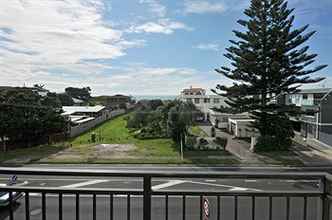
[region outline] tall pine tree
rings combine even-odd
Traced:
[[[286,0],[252,0],[250,7],[243,13],[249,18],[246,20],[239,20],[238,23],[243,27],[244,31],[233,31],[238,40],[230,40],[232,45],[226,49],[227,53],[223,55],[231,61],[231,67],[222,67],[215,70],[219,73],[236,82],[231,86],[217,85],[216,90],[212,90],[218,94],[229,98],[227,102],[232,108],[242,112],[248,111],[252,114],[255,121],[252,126],[256,128],[260,133],[259,141],[257,146],[269,147],[273,146],[279,149],[287,148],[291,143],[291,138],[294,134],[289,118],[289,114],[295,112],[295,106],[286,106],[285,103],[274,103],[270,101],[280,95],[296,93],[302,84],[317,83],[325,78],[311,78],[312,74],[325,68],[328,65],[322,65],[312,68],[309,66],[314,62],[317,55],[308,53],[309,46],[302,46],[306,41],[314,35],[315,31],[307,33],[308,25],[298,29],[293,28],[294,15],[292,15],[294,9],[289,9]]]

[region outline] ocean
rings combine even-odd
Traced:
[[[136,95],[138,96],[133,96],[133,97],[136,101],[143,100],[152,100],[156,99],[165,100],[172,100],[176,99],[177,96],[175,95],[161,95],[157,96],[149,95]]]

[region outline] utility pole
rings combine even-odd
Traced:
[[[180,148],[181,153],[180,151],[181,155],[181,160],[183,160],[184,159],[183,154],[183,143],[182,134],[180,134],[180,146],[181,150]]]

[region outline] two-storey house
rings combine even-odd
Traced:
[[[318,89],[304,89],[299,92],[295,94],[286,95],[284,100],[288,105],[292,104],[297,106],[301,108],[306,113],[292,120],[295,122],[295,127],[296,129],[305,139],[318,141],[324,145],[330,146],[332,147],[332,88],[320,88]],[[296,126],[297,122],[298,126]]]

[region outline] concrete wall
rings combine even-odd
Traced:
[[[115,110],[110,112],[106,112],[104,113],[100,116],[91,121],[86,122],[70,128],[70,137],[75,137],[81,134],[98,125],[104,122],[105,121],[117,116],[125,113],[125,110],[121,109],[117,110]]]
[[[327,95],[321,103],[321,114],[320,119],[322,120],[319,122],[323,124],[328,123],[332,123],[332,93],[331,93]]]
[[[332,147],[332,126],[320,126],[319,137],[319,141],[320,141]]]
[[[320,120],[321,124],[319,127],[319,135],[318,140],[332,147],[332,93],[330,93],[322,100],[321,105]]]

